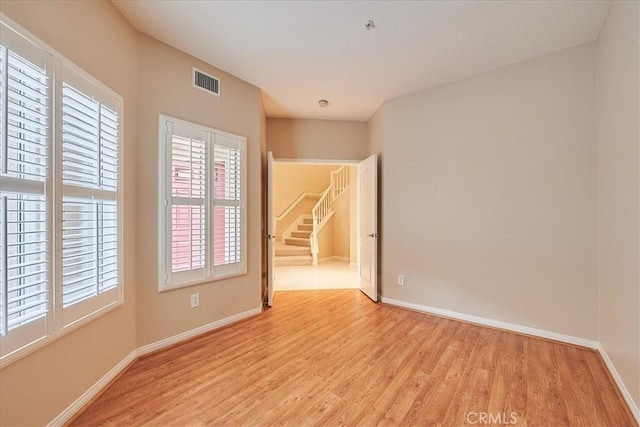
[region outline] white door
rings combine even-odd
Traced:
[[[274,161],[273,154],[270,150],[267,154],[267,225],[266,229],[267,249],[267,266],[268,306],[273,306],[275,271],[274,265],[275,261],[275,224],[274,209],[273,178],[273,167]]]
[[[378,241],[377,218],[377,157],[375,154],[358,164],[358,221],[359,225],[358,229],[359,261],[359,286],[363,293],[364,293],[376,303],[378,299],[377,286],[377,245]]]

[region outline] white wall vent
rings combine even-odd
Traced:
[[[195,68],[193,68],[193,87],[194,87],[207,92],[215,95],[220,96],[220,80],[214,76],[213,76]]]

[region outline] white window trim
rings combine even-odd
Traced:
[[[246,137],[212,128],[159,113],[158,139],[159,143],[158,184],[158,292],[164,292],[206,283],[216,282],[222,280],[247,274],[247,178],[248,174],[247,165],[247,156]],[[167,277],[171,264],[170,258],[171,252],[168,242],[168,238],[171,232],[171,217],[167,215],[169,203],[168,196],[172,185],[168,174],[172,167],[169,163],[171,146],[166,136],[169,122],[203,134],[214,135],[235,139],[241,142],[243,150],[243,177],[241,187],[241,198],[240,203],[242,215],[241,220],[241,268],[237,271],[218,273],[213,276],[200,277],[174,284],[166,284]],[[207,275],[210,259],[207,259],[207,264],[202,269]],[[206,233],[213,235],[209,222],[206,227]],[[210,137],[205,137],[205,144],[211,144]],[[213,200],[209,200],[208,209],[213,207]]]
[[[52,106],[54,113],[51,118],[53,132],[48,136],[57,142],[50,145],[52,165],[55,171],[49,183],[51,190],[47,189],[49,199],[47,204],[55,206],[52,210],[52,224],[49,234],[52,244],[52,251],[49,261],[54,267],[52,276],[53,280],[47,292],[54,296],[48,315],[53,317],[53,321],[48,323],[45,336],[0,357],[0,369],[1,369],[55,341],[123,305],[124,301],[125,256],[124,249],[124,147],[125,122],[124,117],[124,100],[121,96],[79,67],[72,61],[28,31],[4,14],[0,12],[0,23],[36,47],[45,51],[54,58],[54,71],[51,79],[54,95]],[[61,293],[63,285],[59,279],[61,268],[57,246],[57,241],[61,235],[62,221],[61,223],[62,178],[60,174],[60,168],[62,153],[58,146],[63,143],[60,137],[61,127],[61,115],[58,110],[61,93],[62,78],[62,69],[64,65],[89,81],[104,94],[116,100],[121,109],[119,111],[119,141],[118,160],[119,164],[117,194],[118,218],[118,254],[119,260],[118,281],[115,300],[88,313],[63,326],[62,320],[63,314]],[[4,177],[3,183],[12,181]]]

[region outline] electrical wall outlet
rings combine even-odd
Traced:
[[[194,308],[199,306],[200,304],[199,297],[199,293],[195,293],[197,294],[191,294],[190,299],[191,308]]]
[[[405,284],[405,276],[401,274],[397,276],[397,285],[400,286],[404,286]]]

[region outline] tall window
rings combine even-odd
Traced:
[[[246,138],[161,115],[160,120],[160,204],[159,290],[166,290],[238,275],[246,273],[245,253],[246,239],[245,203],[246,184],[245,151]]]
[[[2,355],[46,336],[51,323],[50,290],[51,274],[50,241],[51,221],[48,205],[51,193],[49,186],[52,174],[50,154],[51,128],[51,90],[50,71],[51,61],[43,51],[34,50],[28,55],[20,55],[21,39],[5,39],[6,30],[2,28],[2,39],[0,47],[0,130],[2,139],[0,146],[0,332],[2,338]],[[7,47],[12,40],[16,46],[16,51]]]
[[[0,353],[2,365],[15,359],[38,343],[42,344],[122,302],[119,247],[119,176],[122,99],[80,70],[60,55],[3,17],[0,26]]]
[[[118,201],[120,120],[121,103],[80,73],[64,66],[61,96],[61,137],[58,144],[61,155],[60,169],[61,183],[61,198],[57,200],[60,210],[61,238],[57,239],[59,258],[59,278],[64,325],[75,322],[119,299],[121,292],[119,276],[118,235],[118,215],[120,210]]]

